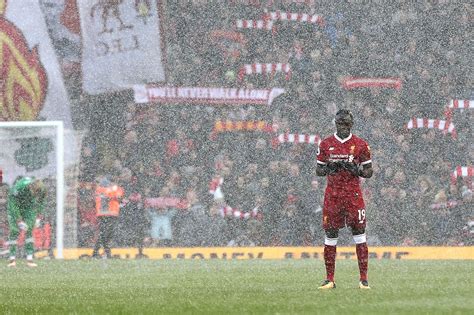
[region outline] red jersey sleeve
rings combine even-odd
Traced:
[[[361,165],[365,165],[371,163],[372,163],[371,156],[370,148],[366,141],[361,141],[362,143],[361,150],[359,156],[359,160]]]
[[[317,157],[317,163],[320,164],[324,165],[328,163],[329,157],[327,147],[327,145],[325,141],[322,141],[319,146],[318,148]]]

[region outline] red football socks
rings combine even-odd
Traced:
[[[332,281],[334,281],[335,266],[336,254],[336,246],[332,246],[326,245],[324,247],[324,257],[327,275],[327,280]]]
[[[356,251],[357,255],[360,274],[360,279],[361,281],[365,281],[367,280],[368,262],[368,248],[367,243],[363,243],[359,244],[356,244]]]

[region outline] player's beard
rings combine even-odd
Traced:
[[[339,138],[343,139],[347,138],[350,134],[350,129],[344,129],[346,128],[337,130],[336,134],[337,134]]]

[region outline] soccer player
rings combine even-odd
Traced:
[[[368,262],[368,250],[365,231],[366,223],[366,211],[361,189],[359,177],[370,178],[373,173],[370,149],[365,141],[351,133],[354,120],[353,115],[349,110],[342,109],[337,112],[335,117],[336,133],[321,142],[318,150],[316,174],[320,176],[327,176],[327,186],[325,191],[323,211],[323,229],[325,230],[324,255],[327,277],[318,289],[331,289],[336,287],[334,276],[335,271],[336,249],[338,237],[338,231],[346,226],[350,227],[355,242],[360,274],[359,289],[370,289],[367,278]]]
[[[9,228],[9,247],[10,255],[8,267],[16,267],[16,258],[17,240],[21,228],[26,231],[25,245],[25,249],[27,256],[27,266],[36,268],[37,264],[33,262],[34,244],[32,233],[37,217],[43,213],[46,194],[46,190],[42,181],[29,177],[18,177],[10,189],[8,195],[8,204],[7,208]]]

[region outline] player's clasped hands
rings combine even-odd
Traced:
[[[358,176],[359,172],[359,167],[356,163],[345,161],[332,161],[334,162],[329,162],[327,166],[329,170],[329,175],[334,174],[342,170],[344,170],[348,171],[354,175]]]
[[[342,169],[346,170],[353,174],[353,175],[358,176],[359,174],[359,165],[355,163],[351,162],[341,162],[342,164]]]

